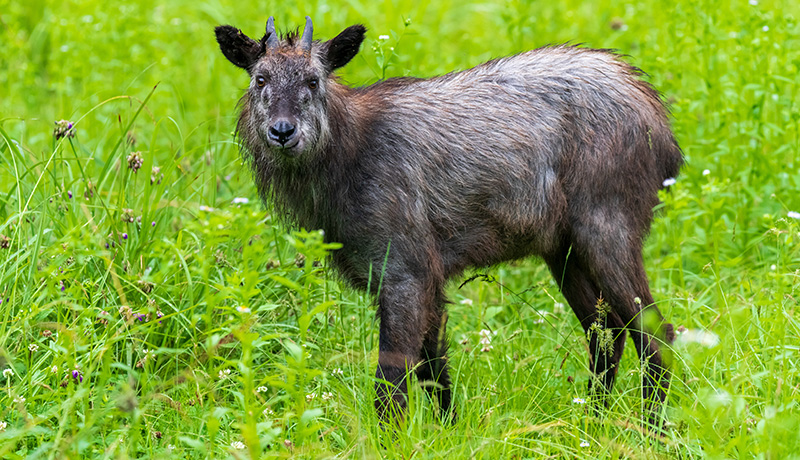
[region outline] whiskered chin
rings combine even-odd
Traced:
[[[284,145],[282,145],[275,143],[270,143],[271,150],[279,154],[284,156],[293,158],[299,156],[302,152],[302,143],[299,139],[288,143]]]

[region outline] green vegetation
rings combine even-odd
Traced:
[[[233,2],[109,2],[16,0],[0,5],[0,387],[0,458],[471,458],[798,458],[800,453],[800,219],[800,75],[800,4],[787,0],[588,2],[465,1]],[[668,320],[691,331],[675,344],[668,433],[660,440],[638,429],[640,372],[633,347],[628,345],[609,407],[601,419],[586,410],[587,349],[580,327],[542,265],[534,260],[502,265],[462,286],[452,285],[449,323],[457,421],[438,423],[434,406],[417,386],[411,393],[408,422],[395,433],[379,429],[372,403],[378,331],[370,298],[342,287],[324,267],[326,248],[317,232],[289,233],[260,205],[233,138],[236,102],[248,77],[228,63],[215,46],[213,26],[227,22],[259,37],[269,14],[282,29],[301,25],[306,14],[313,16],[316,38],[330,38],[351,23],[362,22],[371,30],[360,54],[340,75],[356,86],[395,75],[428,76],[469,67],[488,59],[551,43],[572,41],[621,50],[671,102],[676,133],[688,162],[665,201],[645,249],[653,292]],[[55,120],[71,120],[75,137],[54,138]]]

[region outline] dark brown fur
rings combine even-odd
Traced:
[[[673,340],[672,326],[664,322],[649,291],[641,250],[664,179],[676,176],[683,161],[658,92],[639,78],[640,72],[608,51],[568,46],[548,47],[489,62],[468,70],[431,79],[395,78],[357,89],[341,85],[331,72],[347,63],[357,52],[366,29],[353,25],[328,42],[315,42],[307,49],[295,45],[296,39],[278,40],[269,24],[262,41],[251,40],[229,25],[216,28],[222,53],[252,75],[251,89],[244,95],[237,129],[260,193],[297,226],[323,229],[327,240],[344,244],[331,259],[344,278],[359,289],[371,288],[378,301],[381,324],[376,408],[381,412],[405,406],[405,374],[413,367],[421,380],[433,380],[438,385],[428,386],[446,413],[450,407],[451,393],[446,361],[445,283],[469,267],[483,267],[536,254],[544,259],[586,331],[598,320],[597,299],[604,298],[612,309],[600,322],[616,334],[611,353],[605,354],[596,334],[590,337],[591,367],[602,385],[592,387],[599,396],[611,388],[628,331],[646,368],[643,391],[652,423],[668,388],[668,373],[658,345]],[[642,321],[644,311],[655,322]]]

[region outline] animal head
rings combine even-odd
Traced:
[[[245,142],[252,145],[254,135],[271,151],[286,157],[296,157],[318,148],[328,132],[327,98],[335,82],[332,74],[334,70],[347,64],[358,52],[366,30],[363,25],[354,25],[347,28],[334,38],[323,42],[313,40],[313,27],[311,19],[307,16],[305,28],[301,36],[296,32],[279,36],[275,29],[273,16],[266,23],[266,34],[259,40],[254,40],[235,27],[228,25],[215,27],[216,37],[222,52],[228,60],[238,67],[245,69],[250,76],[250,84],[245,96],[242,116],[247,126],[239,126],[240,134],[245,138]]]

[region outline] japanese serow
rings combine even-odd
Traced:
[[[367,30],[361,25],[351,25],[330,41],[312,40],[312,21],[307,17],[303,33],[278,34],[270,16],[264,37],[256,41],[229,25],[216,27],[216,37],[224,57],[250,74],[250,85],[241,100],[237,132],[260,194],[293,225],[324,230],[325,239],[344,245],[332,254],[332,265],[356,288],[371,290],[377,301],[380,326],[375,408],[384,419],[390,411],[404,412],[407,397],[406,374],[412,369],[439,403],[443,413],[450,412],[451,394],[447,357],[445,282],[472,267],[484,267],[533,255],[543,259],[589,337],[591,392],[601,401],[614,382],[628,332],[642,361],[645,419],[655,423],[669,383],[669,373],[661,349],[675,338],[672,325],[664,322],[650,292],[641,252],[664,181],[677,175],[684,158],[669,126],[668,113],[657,90],[640,79],[641,72],[612,52],[572,46],[550,46],[487,62],[471,69],[428,79],[393,78],[355,89],[341,84],[333,72],[348,63],[358,52]]]

